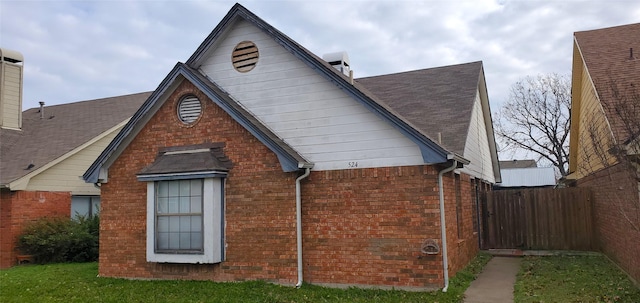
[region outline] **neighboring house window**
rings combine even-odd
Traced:
[[[71,217],[76,218],[80,216],[87,218],[98,215],[100,211],[100,196],[71,196]]]
[[[163,180],[147,182],[147,261],[152,262],[181,263],[217,263],[222,261],[224,257],[224,207],[223,190],[224,182],[222,178],[205,178],[203,179]]]

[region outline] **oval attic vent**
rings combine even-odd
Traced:
[[[234,49],[232,55],[232,62],[235,69],[240,72],[247,72],[252,70],[256,65],[258,61],[259,54],[257,46],[252,42],[248,41],[244,41],[239,43]]]
[[[188,124],[192,123],[197,120],[200,116],[202,111],[201,104],[198,98],[194,96],[188,96],[183,98],[180,102],[178,106],[178,116],[181,121]]]

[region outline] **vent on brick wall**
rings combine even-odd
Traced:
[[[238,44],[234,49],[232,55],[232,62],[235,69],[240,72],[247,72],[252,70],[256,65],[258,61],[259,55],[258,49],[256,45],[252,42],[248,41],[243,41]]]
[[[435,239],[427,239],[421,246],[421,252],[425,254],[437,254],[441,251]]]
[[[187,96],[181,100],[178,106],[178,116],[181,121],[189,124],[195,122],[200,116],[202,111],[201,104],[198,98],[194,96]]]

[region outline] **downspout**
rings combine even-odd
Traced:
[[[438,173],[439,200],[440,208],[440,219],[441,229],[442,247],[443,263],[444,285],[442,292],[447,292],[449,284],[448,264],[447,247],[446,231],[445,212],[444,195],[443,182],[443,176],[444,174],[452,171],[456,168],[458,163],[457,160],[453,160],[453,165],[443,170]]]
[[[297,247],[297,266],[298,280],[295,286],[298,288],[302,286],[303,280],[303,271],[302,248],[302,235],[301,198],[301,180],[309,176],[311,167],[306,167],[305,173],[297,178],[295,183],[296,187],[296,225]]]

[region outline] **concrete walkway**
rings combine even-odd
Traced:
[[[515,257],[504,257],[494,256],[487,264],[476,280],[471,283],[470,287],[466,290],[464,303],[509,303],[513,302],[513,289],[520,266],[521,258]]]

